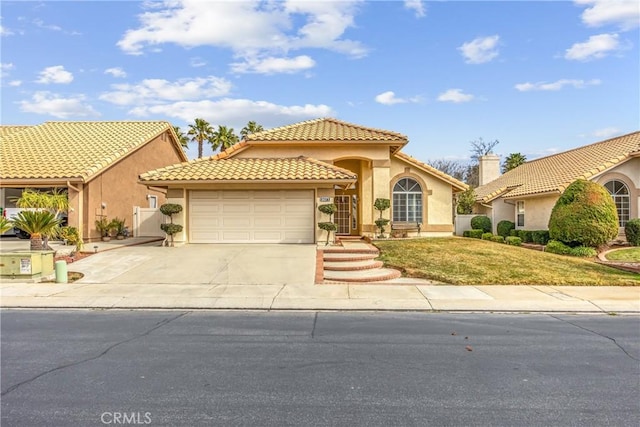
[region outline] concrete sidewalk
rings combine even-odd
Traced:
[[[518,286],[462,286],[413,284],[399,285],[336,284],[330,285],[290,284],[269,285],[263,284],[236,285],[218,284],[170,284],[82,283],[62,284],[48,283],[28,284],[3,281],[0,285],[0,306],[4,308],[74,308],[97,309],[232,309],[255,310],[380,310],[494,312],[556,312],[640,314],[640,287]]]

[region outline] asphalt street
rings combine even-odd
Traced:
[[[574,315],[304,312],[74,311],[2,310],[1,315],[1,426],[141,425],[166,426],[232,425],[255,426],[379,425],[490,426],[550,425],[557,426],[636,426],[640,412],[640,316]]]

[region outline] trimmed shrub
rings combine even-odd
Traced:
[[[515,229],[515,223],[512,222],[507,220],[501,220],[497,225],[497,234],[500,236],[504,237],[508,237],[509,236],[511,231]]]
[[[626,239],[629,244],[633,246],[640,246],[640,218],[635,218],[637,219],[632,219],[626,222],[625,227],[625,233]]]
[[[483,230],[479,229],[474,229],[472,230],[464,230],[463,233],[463,237],[476,238],[480,239],[482,238]]]
[[[479,229],[484,230],[482,231],[486,233],[491,232],[491,226],[492,226],[490,218],[484,215],[480,215],[472,217],[471,222],[470,222],[472,229]]]
[[[569,255],[577,257],[593,257],[597,256],[597,252],[596,249],[589,247],[581,246],[577,246],[579,247],[570,248],[570,250]]]
[[[518,238],[519,236],[523,243],[532,243],[533,241],[532,236],[532,232],[529,230],[518,230]]]
[[[597,255],[597,251],[593,248],[583,246],[571,247],[567,245],[562,242],[554,240],[550,240],[546,246],[546,251],[552,253],[562,255],[567,255],[577,257],[594,257]]]
[[[570,246],[580,246],[597,247],[607,243],[618,235],[618,217],[616,207],[610,194],[603,186],[597,183],[585,180],[577,180],[568,186],[556,203],[552,211],[549,222],[550,238],[561,241]]]
[[[481,239],[484,240],[491,240],[491,239],[493,236],[493,234],[489,232],[490,233],[484,233],[481,235]]]
[[[521,238],[514,236],[510,236],[505,239],[505,241],[506,243],[513,246],[520,246],[522,245],[522,241]]]
[[[546,245],[549,241],[550,240],[549,235],[549,231],[547,230],[534,230],[536,231],[532,231],[532,239],[534,243],[542,245]]]
[[[547,244],[545,250],[547,252],[548,252],[561,255],[567,255],[569,252],[571,248],[563,243],[559,241],[555,240],[550,240]]]
[[[521,230],[513,229],[511,230],[510,231],[509,236],[519,237],[519,231]]]
[[[497,235],[493,235],[490,240],[494,242],[500,243],[504,243],[505,242],[505,238],[503,236]]]

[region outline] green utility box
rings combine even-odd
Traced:
[[[54,251],[17,251],[13,252],[0,253],[0,276],[3,278],[12,278],[31,279],[46,278],[54,274]]]

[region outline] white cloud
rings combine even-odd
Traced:
[[[473,100],[474,96],[470,94],[463,93],[462,89],[454,88],[455,89],[450,89],[440,94],[437,99],[442,102],[447,102],[460,103],[469,102]]]
[[[406,98],[398,98],[393,91],[387,91],[380,94],[375,97],[375,101],[381,104],[386,105],[391,105],[403,103],[416,103],[420,101],[420,97]]]
[[[15,34],[11,30],[1,25],[0,26],[0,36],[9,36]]]
[[[599,34],[601,35],[590,36],[586,42],[580,43],[576,43],[570,48],[565,51],[565,59],[572,60],[585,61],[602,58],[608,55],[609,53],[620,49],[620,44],[618,38],[618,34]]]
[[[65,98],[47,91],[37,92],[32,96],[31,101],[25,100],[19,102],[20,110],[29,113],[44,114],[63,119],[87,117],[100,115],[93,107],[85,102],[86,99],[84,95],[77,95]]]
[[[640,8],[637,0],[575,0],[576,4],[588,6],[582,14],[582,20],[585,25],[593,27],[598,27],[609,24],[618,25],[621,30],[629,30],[640,25]]]
[[[141,108],[145,108],[145,104],[153,104],[168,101],[183,101],[224,96],[230,92],[232,85],[227,79],[210,76],[205,78],[182,79],[172,82],[162,79],[146,79],[137,84],[115,84],[110,87],[115,90],[101,94],[99,99],[119,105],[141,105]]]
[[[260,59],[256,58],[247,59],[241,63],[231,63],[231,70],[236,73],[257,73],[264,74],[287,73],[294,73],[315,67],[315,61],[310,57],[306,55],[302,55],[294,58],[283,58],[269,57]]]
[[[489,62],[498,56],[499,54],[497,47],[500,39],[498,35],[492,35],[494,36],[483,37],[479,37],[458,47],[465,59],[465,62],[471,64],[477,64]]]
[[[13,80],[8,83],[9,86],[13,87],[17,87],[22,85],[22,81],[18,80]]]
[[[287,106],[275,104],[265,101],[257,101],[245,99],[238,99],[224,98],[216,101],[208,100],[203,100],[192,102],[188,101],[141,107],[137,107],[129,111],[129,114],[141,117],[163,115],[180,119],[188,123],[192,122],[195,117],[201,117],[213,124],[224,124],[239,130],[245,125],[248,117],[267,128],[284,125],[289,123],[321,117],[334,116],[335,112],[327,105],[315,105],[311,104]]]
[[[9,75],[10,73],[8,72],[14,68],[14,64],[12,63],[0,63],[0,77],[4,77],[3,78]]]
[[[614,127],[609,127],[605,128],[599,129],[593,132],[593,136],[597,138],[605,139],[618,135],[620,135],[621,131],[618,128]]]
[[[192,57],[194,58],[190,58],[190,66],[195,68],[200,67],[207,65],[207,62],[203,59],[199,57]]]
[[[515,88],[521,92],[532,91],[557,91],[569,86],[578,89],[588,86],[601,84],[600,79],[593,79],[588,81],[573,79],[562,79],[551,83],[543,82],[529,83],[531,82],[516,84]]]
[[[416,11],[415,12],[415,17],[420,18],[426,16],[426,7],[423,1],[421,0],[405,0],[404,3],[404,7],[408,9]]]
[[[46,84],[54,83],[61,84],[67,84],[72,82],[74,78],[72,74],[64,69],[64,66],[60,65],[58,66],[53,66],[45,68],[44,70],[39,73],[40,77],[36,81],[37,83]]]
[[[41,19],[35,19],[31,22],[37,27],[53,31],[62,31],[62,28],[56,25],[49,24],[45,24],[43,20]]]
[[[125,78],[127,75],[125,71],[121,68],[119,67],[115,67],[113,68],[109,68],[104,71],[105,74],[109,74],[117,78]]]
[[[274,1],[208,2],[193,0],[172,0],[161,2],[146,2],[147,10],[139,16],[140,23],[139,28],[128,30],[117,44],[125,53],[139,55],[146,50],[169,43],[176,44],[188,48],[199,46],[215,46],[230,49],[236,58],[247,63],[262,62],[262,58],[281,57],[296,49],[313,48],[332,50],[357,58],[366,55],[367,49],[359,42],[343,38],[346,30],[354,26],[354,17],[358,10],[359,0],[339,1],[296,1],[278,2]],[[292,68],[284,67],[285,72],[291,72]],[[266,67],[272,73],[276,68]]]

